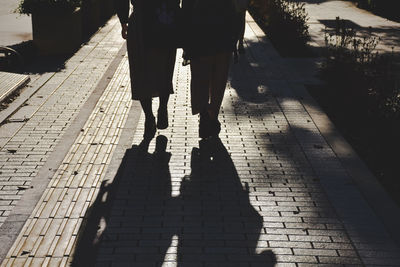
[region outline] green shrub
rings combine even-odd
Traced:
[[[81,0],[22,0],[17,8],[17,12],[24,14],[31,14],[37,12],[71,12],[82,5]]]
[[[332,32],[326,32],[325,39],[327,49],[326,60],[324,71],[325,77],[336,83],[346,83],[337,86],[338,90],[349,90],[345,93],[350,97],[365,104],[369,111],[374,113],[379,116],[390,117],[400,117],[400,95],[399,72],[397,64],[397,59],[393,53],[389,54],[380,54],[376,52],[376,48],[379,43],[380,39],[374,36],[369,32],[360,35],[353,29],[346,27],[346,22],[338,17],[336,20],[336,29]]]
[[[281,45],[296,46],[300,45],[305,46],[310,37],[309,36],[307,21],[308,21],[308,15],[305,9],[305,4],[290,0],[252,0],[250,6],[252,12],[261,23],[269,38],[274,42]]]

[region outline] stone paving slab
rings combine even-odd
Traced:
[[[174,76],[175,94],[171,96],[169,108],[170,128],[157,133],[158,138],[150,143],[145,150],[142,141],[144,117],[140,117],[137,128],[126,122],[137,112],[130,102],[127,57],[122,61],[112,80],[93,111],[87,123],[57,170],[2,265],[9,266],[218,266],[400,266],[400,250],[369,206],[326,140],[296,93],[291,77],[285,65],[253,20],[249,18],[246,36],[246,54],[232,70],[221,112],[222,129],[219,140],[200,142],[197,136],[198,117],[190,114],[190,69],[181,65],[181,55],[179,51]]]
[[[0,102],[4,101],[8,95],[9,95],[16,90],[24,86],[28,83],[30,79],[29,76],[20,74],[5,72],[0,72]]]
[[[100,189],[106,173],[106,167],[110,164],[111,158],[118,142],[123,127],[132,104],[130,92],[127,57],[125,57],[96,106],[79,136],[55,174],[25,225],[3,264],[5,266],[17,266],[27,264],[43,264],[47,260],[51,266],[57,266],[62,263],[67,264],[68,256],[72,255],[74,244],[80,227],[84,221],[86,212]],[[48,259],[50,255],[54,258]]]
[[[32,182],[41,168],[48,161],[51,154],[94,90],[107,69],[118,53],[123,43],[119,37],[118,20],[115,16],[86,44],[71,58],[66,62],[64,68],[56,73],[45,74],[42,78],[36,79],[35,83],[41,83],[30,98],[22,104],[22,108],[17,111],[11,116],[3,118],[4,123],[0,126],[0,141],[1,145],[0,152],[0,177],[1,181],[0,190],[0,200],[13,196],[11,205],[0,205],[0,226],[6,220],[22,195],[29,190]]]
[[[150,146],[149,153],[143,154],[136,145],[140,143],[143,132],[143,118],[139,123],[131,149],[127,151],[119,172],[114,179],[116,187],[108,192],[114,196],[112,201],[93,206],[100,214],[104,228],[95,237],[101,244],[91,248],[99,253],[91,259],[98,266],[181,266],[268,266],[273,264],[285,266],[373,266],[380,265],[397,266],[400,262],[399,249],[364,199],[302,104],[294,94],[289,73],[279,73],[285,68],[281,61],[262,45],[264,37],[257,28],[247,33],[247,55],[232,71],[221,113],[222,130],[220,143],[215,144],[218,148],[212,158],[202,158],[202,145],[198,143],[197,134],[198,118],[190,116],[189,91],[189,70],[181,67],[177,62],[175,75],[176,93],[171,99],[170,110],[172,126],[161,134],[168,139],[167,154],[152,153],[156,148],[154,141]],[[86,231],[100,223],[95,220],[93,225],[87,225]],[[262,74],[283,78],[267,79]],[[263,68],[255,62],[262,61]]]
[[[380,44],[377,47],[380,52],[389,52],[393,51],[399,54],[400,50],[399,44],[400,42],[400,23],[389,20],[373,14],[365,10],[357,8],[354,4],[348,1],[332,0],[334,1],[316,1],[312,2],[299,0],[299,2],[304,2],[306,10],[309,16],[309,22],[311,38],[311,44],[317,47],[324,47],[325,43],[324,36],[325,29],[330,30],[334,29],[336,16],[346,20],[348,27],[356,29],[359,32],[366,32],[370,31],[372,34],[381,38]]]

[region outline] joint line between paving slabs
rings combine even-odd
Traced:
[[[13,244],[26,221],[32,212],[48,185],[50,181],[49,177],[53,177],[53,176],[67,154],[70,148],[78,136],[83,126],[84,125],[94,109],[102,94],[112,80],[108,77],[112,77],[120,64],[126,52],[126,47],[124,44],[115,58],[106,71],[89,98],[82,108],[75,120],[65,134],[62,140],[57,146],[49,159],[46,163],[40,170],[38,174],[32,182],[32,187],[26,192],[18,203],[14,208],[11,214],[0,228],[0,242],[2,245],[0,248],[0,262],[2,262],[6,254]]]

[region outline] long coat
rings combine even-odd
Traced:
[[[152,20],[155,16],[160,0],[132,0],[133,12],[129,16],[130,6],[130,0],[116,0],[117,13],[121,23],[128,23],[128,35],[127,44],[129,60],[131,82],[132,94],[132,98],[136,100],[140,100],[152,97],[173,93],[173,87],[172,80],[174,69],[176,53],[176,48],[172,47],[164,46],[162,40],[158,40],[152,29]],[[177,6],[180,0],[172,0]]]
[[[185,51],[190,59],[201,56],[206,56],[216,54],[220,52],[229,52],[234,51],[237,42],[239,38],[240,26],[240,13],[236,12],[235,8],[232,0],[182,0],[182,8],[184,16],[184,22],[186,26],[185,34]]]

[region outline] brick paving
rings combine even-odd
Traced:
[[[133,129],[131,117],[137,116],[138,109],[131,107],[127,60],[125,56],[78,137],[54,175],[1,266],[270,266],[400,266],[400,250],[368,205],[332,150],[323,137],[313,119],[295,93],[297,84],[288,68],[254,22],[248,17],[246,40],[247,52],[238,65],[233,66],[220,117],[222,125],[221,141],[200,142],[197,136],[198,118],[191,115],[189,86],[190,82],[189,68],[182,66],[179,52],[174,76],[175,90],[169,105],[170,127],[158,133],[158,138],[152,141],[147,151],[141,146],[144,118],[140,117],[137,126]]]
[[[400,39],[400,23],[392,21],[371,13],[365,10],[357,8],[354,4],[348,1],[335,0],[329,1],[307,1],[299,0],[299,2],[305,3],[306,12],[308,13],[309,17],[308,23],[310,27],[310,31],[312,42],[310,43],[317,47],[323,47],[325,43],[324,36],[325,29],[330,30],[334,29],[336,16],[346,20],[346,25],[350,28],[354,28],[358,33],[369,32],[376,36],[380,37],[381,39],[377,48],[381,52],[394,52],[399,53],[400,51],[399,43]]]
[[[100,99],[93,112],[77,139],[46,189],[42,197],[22,230],[20,235],[9,253],[10,260],[5,259],[3,266],[17,266],[21,264],[29,264],[41,266],[48,264],[52,266],[57,266],[62,263],[66,263],[70,255],[85,214],[92,200],[97,194],[105,174],[105,168],[109,163],[116,145],[127,114],[131,106],[130,95],[128,84],[128,70],[127,59],[125,58],[116,72],[114,77]]]
[[[25,75],[17,74],[13,73],[3,72],[0,71],[0,103],[10,94],[15,90],[19,88],[24,87],[29,81],[29,76]]]
[[[25,103],[21,109],[10,117],[6,124],[1,125],[0,172],[0,225],[4,222],[25,191],[29,189],[32,181],[66,131],[73,121],[83,105],[91,94],[105,71],[117,54],[122,44],[118,34],[118,21],[114,19],[99,32],[66,63],[64,68],[50,77],[32,97]]]

